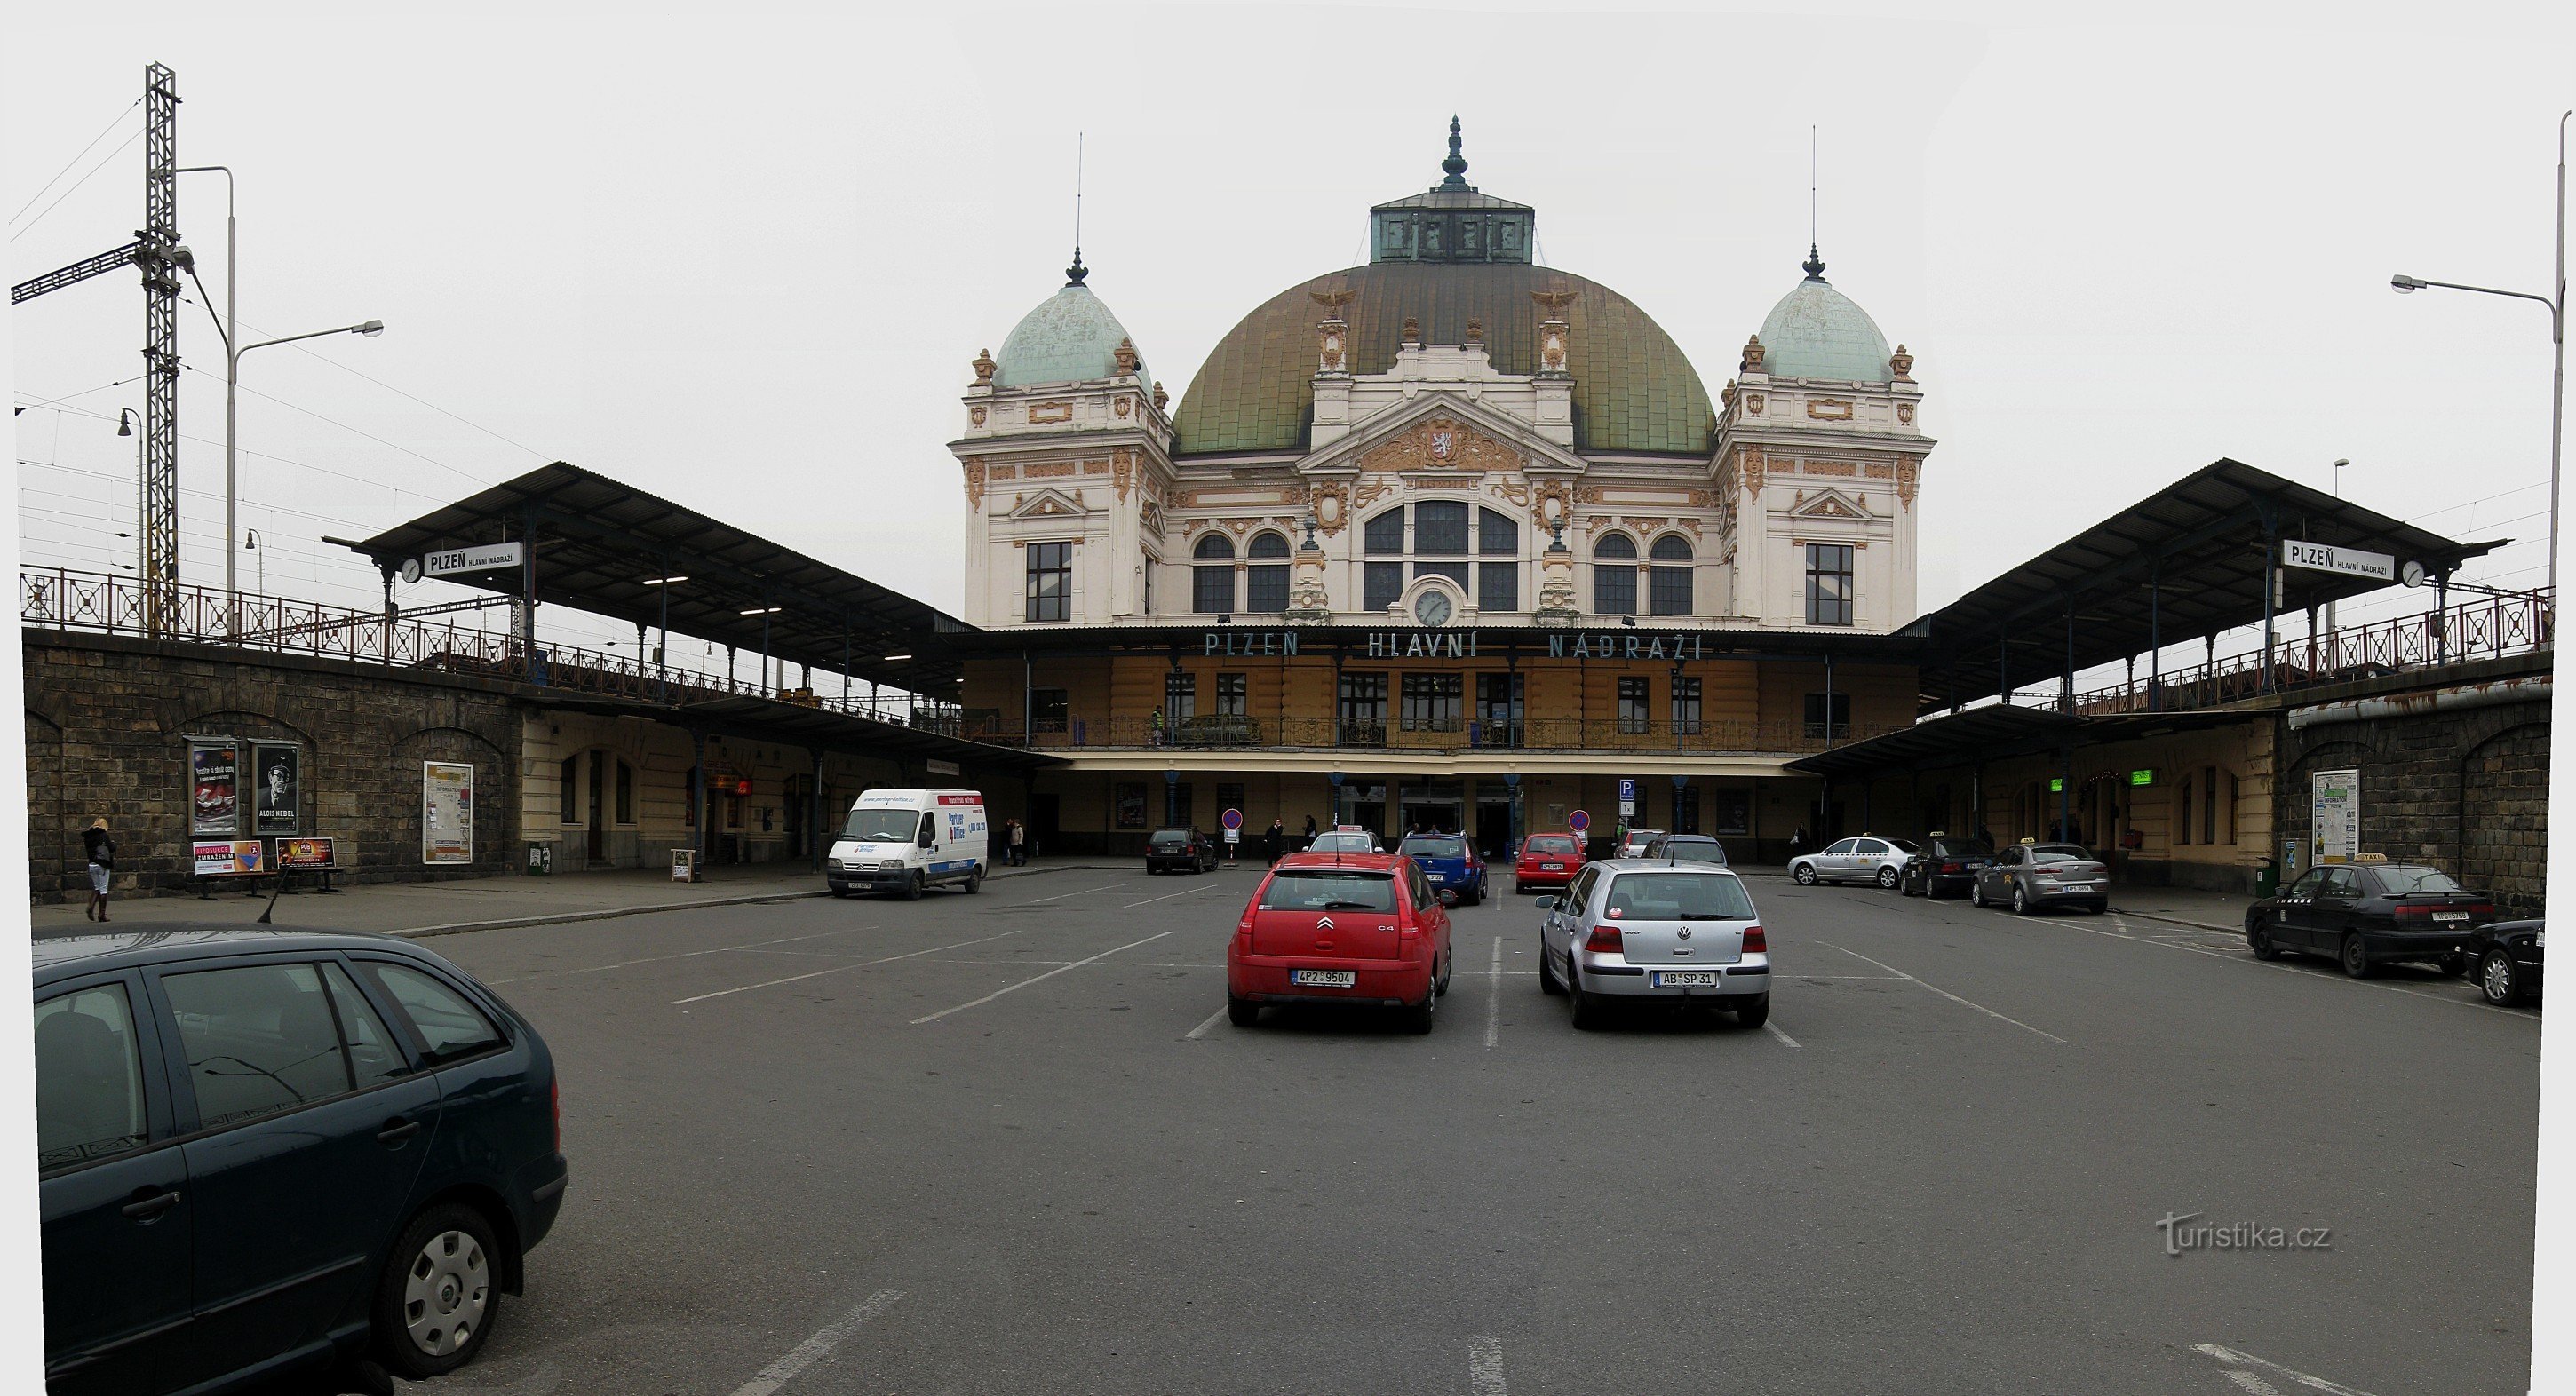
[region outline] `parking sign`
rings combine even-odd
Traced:
[[[1624,778],[1619,781],[1619,811],[1622,817],[1630,817],[1636,815],[1637,782],[1632,778]]]

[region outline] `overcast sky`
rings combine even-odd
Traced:
[[[1536,207],[1542,260],[1625,292],[1676,337],[1714,393],[1807,250],[1809,125],[1822,146],[1818,233],[1831,280],[1917,355],[1934,450],[1921,495],[1921,601],[1928,609],[2220,455],[2325,487],[2341,455],[2347,495],[2456,537],[2528,539],[2464,574],[2515,587],[2543,581],[2550,347],[2540,306],[2460,293],[2392,294],[2390,273],[2546,291],[2558,113],[2576,100],[2570,7],[2357,10],[2324,27],[2248,5],[2123,10],[2121,28],[2063,17],[2058,6],[1903,4],[1849,17],[1271,5],[972,7],[870,18],[838,10],[513,5],[425,10],[137,4],[81,7],[6,44],[4,202],[12,282],[125,242],[140,223],[140,70],[156,58],[178,71],[182,164],[227,163],[240,174],[240,312],[249,338],[383,318],[388,334],[261,351],[244,361],[242,523],[262,532],[270,591],[369,604],[375,576],[319,536],[361,536],[557,457],[619,477],[953,610],[961,600],[962,487],[951,455],[971,358],[1058,286],[1072,240],[1075,132],[1088,132],[1083,246],[1092,281],[1177,400],[1216,339],[1277,290],[1362,258],[1366,208],[1435,183],[1450,113],[1463,117],[1471,183]],[[120,273],[13,311],[15,396],[16,430],[23,557],[95,570],[131,554],[134,443],[112,433],[139,363],[140,295]],[[221,580],[222,353],[204,309],[183,306],[184,577]],[[220,176],[183,177],[180,225],[218,299],[224,243]],[[2400,592],[2346,616],[2419,608]]]

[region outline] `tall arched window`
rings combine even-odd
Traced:
[[[1637,552],[1634,542],[1624,534],[1610,533],[1595,546],[1594,581],[1594,613],[1608,615],[1634,615],[1637,609]]]
[[[1235,609],[1234,550],[1231,541],[1223,535],[1211,532],[1200,539],[1193,549],[1193,608],[1196,613],[1213,614],[1229,613]]]
[[[1650,612],[1659,616],[1687,616],[1693,614],[1693,553],[1687,541],[1678,535],[1667,535],[1654,541],[1650,550]]]
[[[1479,608],[1488,613],[1508,613],[1518,611],[1519,522],[1511,516],[1492,509],[1479,509],[1477,551],[1479,555],[1477,595]]]
[[[1366,556],[1363,578],[1363,610],[1382,610],[1396,602],[1403,591],[1406,511],[1400,506],[1388,510],[1367,521],[1364,527],[1363,545]]]
[[[1290,590],[1289,546],[1284,536],[1275,532],[1265,532],[1254,536],[1246,552],[1251,563],[1246,570],[1245,606],[1247,611],[1255,613],[1278,613],[1287,610]]]

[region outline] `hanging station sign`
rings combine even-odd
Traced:
[[[519,568],[524,562],[524,545],[520,540],[496,544],[470,546],[425,553],[420,560],[420,571],[428,577],[450,577]]]
[[[2282,562],[2285,566],[2392,582],[2398,579],[2397,561],[2392,555],[2349,548],[2342,548],[2296,540],[2283,540]]]

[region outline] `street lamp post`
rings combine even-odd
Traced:
[[[2557,168],[2557,193],[2555,238],[2556,260],[2550,296],[2418,278],[2401,273],[2391,278],[2391,287],[2402,295],[2432,286],[2537,301],[2549,311],[2554,352],[2551,441],[2548,581],[2555,596],[2559,544],[2558,533],[2564,401],[2567,195],[2566,158],[2566,133],[2568,121],[2576,112],[2562,113],[2560,128],[2560,158]]]
[[[139,583],[148,585],[145,551],[148,537],[146,518],[148,507],[148,464],[146,453],[147,440],[137,435],[138,483],[138,524],[136,533],[138,560],[135,568]],[[137,415],[129,408],[120,408],[117,432],[118,436],[135,436],[133,425]]]

